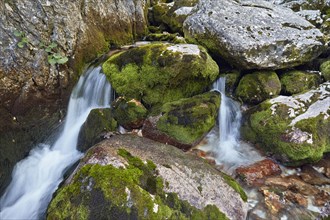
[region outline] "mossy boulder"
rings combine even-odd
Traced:
[[[330,151],[330,116],[330,83],[328,82],[323,84],[317,89],[301,94],[293,96],[279,96],[273,99],[268,100],[248,111],[245,115],[245,121],[242,127],[242,135],[245,139],[254,143],[266,152],[274,154],[274,157],[289,165],[300,165],[305,163],[318,161],[322,158],[323,154]]]
[[[171,146],[158,143],[147,139],[129,135],[116,135],[90,149],[80,163],[74,174],[58,189],[47,210],[47,219],[197,219],[245,219],[247,212],[246,195],[237,182],[194,156],[185,154],[181,151]]]
[[[193,6],[195,6],[198,2],[198,0],[173,0],[175,1],[169,3],[163,2],[159,2],[152,7],[150,12],[149,13],[149,19],[152,24],[157,26],[162,25],[164,26],[164,29],[173,32],[183,33],[182,27],[184,22],[188,15],[192,12]]]
[[[280,80],[282,87],[282,93],[287,95],[291,95],[303,92],[313,88],[315,88],[320,84],[321,80],[320,76],[316,74],[297,70],[293,70],[283,74],[280,76]]]
[[[323,62],[320,67],[320,72],[321,70],[322,75],[326,81],[330,81],[330,60]]]
[[[116,131],[117,127],[117,123],[113,116],[113,114],[110,108],[107,108],[103,109],[93,109],[89,114],[84,124],[83,124],[79,133],[78,140],[77,149],[83,152],[84,152],[98,142],[99,142],[104,139],[104,135],[105,137],[108,132]]]
[[[144,125],[142,130],[143,136],[163,143],[167,143],[173,145],[182,149],[187,150],[198,144],[201,140],[215,125],[220,102],[220,95],[216,92],[209,92],[189,98],[182,99],[164,104],[161,109],[161,115],[149,118]]]
[[[173,34],[166,32],[162,32],[164,33],[151,33],[146,36],[145,40],[148,41],[164,41],[178,44],[182,43],[186,43],[184,38],[179,36],[178,34]]]
[[[235,90],[238,85],[241,73],[237,70],[231,70],[233,71],[228,71],[220,75],[220,77],[225,77],[225,85],[226,93],[232,94]]]
[[[109,58],[103,65],[103,69],[114,89],[119,95],[124,96],[129,99],[135,99],[141,102],[149,109],[162,106],[162,104],[182,98],[190,97],[206,91],[219,74],[219,69],[216,63],[207,53],[205,49],[196,45],[188,44],[172,44],[159,43],[155,44],[148,44],[116,54]]]
[[[272,71],[258,71],[253,73],[249,74],[243,76],[238,85],[235,92],[237,97],[245,103],[252,104],[257,104],[267,99],[275,96],[279,94],[281,90],[281,84],[279,79],[276,73]]]
[[[141,103],[133,99],[129,100],[128,100],[124,97],[119,97],[113,102],[112,103],[112,109],[114,117],[118,123],[118,124],[122,126],[126,129],[133,129],[142,127],[144,121],[147,116],[148,111],[147,110]]]

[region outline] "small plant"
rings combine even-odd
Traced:
[[[67,57],[63,55],[58,52],[57,47],[58,46],[56,42],[51,42],[48,46],[46,43],[42,42],[41,42],[36,49],[41,49],[46,50],[44,51],[48,53],[48,63],[52,65],[59,64],[64,64],[68,61],[68,57]],[[35,48],[29,41],[24,32],[23,32],[16,30],[15,29],[14,34],[15,36],[21,40],[17,43],[17,45],[19,48],[23,48],[27,45],[31,48]]]

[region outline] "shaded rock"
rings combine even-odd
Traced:
[[[328,154],[326,154],[324,158],[315,164],[314,163],[314,167],[318,168],[323,174],[329,178],[330,178],[330,155]]]
[[[157,143],[147,139],[129,135],[114,136],[90,149],[79,165],[75,172],[56,193],[47,211],[47,219],[67,218],[72,219],[82,218],[89,219],[113,218],[118,219],[238,219],[246,219],[247,206],[241,198],[240,192],[246,200],[244,193],[237,183],[226,175],[218,171],[194,156],[185,154],[181,151],[171,146]]]
[[[329,115],[330,105],[330,83],[325,83],[320,85],[317,89],[298,95],[288,97],[284,96],[279,96],[264,102],[258,106],[249,110],[245,115],[245,121],[241,129],[242,135],[245,139],[257,144],[261,148],[265,151],[272,154],[278,159],[287,164],[294,165],[300,165],[309,162],[315,162],[321,159],[323,154],[330,151],[330,119]]]
[[[225,77],[226,79],[226,86],[225,84],[226,93],[232,94],[235,90],[239,82],[240,76],[240,72],[236,70],[232,70],[232,71],[225,72],[225,73],[220,75],[220,77]]]
[[[308,202],[307,198],[298,193],[295,193],[291,191],[286,191],[285,194],[285,199],[293,203],[295,203],[306,208],[307,208],[308,204]]]
[[[319,193],[314,196],[314,205],[319,206],[323,206],[327,204],[330,200],[330,196],[329,192],[321,191]]]
[[[182,43],[186,43],[185,39],[177,34],[171,34],[167,32],[162,32],[164,33],[152,33],[148,34],[145,38],[146,41],[165,41],[178,44]]]
[[[284,94],[291,95],[303,92],[313,88],[315,88],[321,83],[321,79],[319,75],[313,73],[303,72],[305,71],[292,70],[281,75],[280,78],[281,83],[282,87],[282,91]]]
[[[152,24],[155,25],[159,26],[160,25],[164,25],[167,30],[174,32],[183,33],[182,27],[185,20],[189,14],[191,14],[193,7],[197,4],[198,0],[175,0],[169,3],[163,2],[159,2],[153,6],[149,12],[149,19]]]
[[[103,70],[107,76],[112,86],[118,94],[124,96],[129,99],[133,98],[142,102],[145,107],[151,108],[159,114],[159,108],[165,103],[199,94],[207,90],[210,85],[217,77],[219,73],[219,69],[217,65],[207,53],[205,49],[196,45],[188,44],[176,44],[178,45],[157,43],[158,44],[149,44],[128,50],[114,55],[107,60],[103,65]]]
[[[173,145],[182,149],[187,150],[199,143],[202,139],[215,125],[219,106],[220,104],[220,95],[216,92],[208,92],[191,98],[181,99],[177,101],[167,103],[161,108],[162,113],[160,116],[151,118],[147,121],[142,129],[143,136],[163,143],[167,143]]]
[[[271,72],[265,71],[264,72],[258,71],[260,72],[255,72],[251,74],[244,75],[239,82],[235,92],[236,96],[240,99],[245,103],[253,104],[257,104],[265,100],[278,95],[281,89],[281,84],[279,78],[275,72]]]
[[[321,70],[322,75],[326,81],[330,81],[330,60],[323,62],[320,67],[320,72]]]
[[[302,172],[300,175],[303,180],[307,183],[314,185],[321,185],[330,184],[330,179],[324,176],[316,170],[310,165],[305,165],[303,166],[302,167]]]
[[[235,171],[237,176],[248,185],[260,185],[264,182],[265,178],[270,176],[277,175],[281,173],[281,170],[278,164],[273,161],[269,159],[265,159],[263,160],[255,163],[251,165],[242,167],[238,167]]]
[[[119,97],[111,104],[113,108],[113,113],[114,117],[118,123],[118,124],[122,126],[126,129],[136,129],[142,127],[143,124],[148,112],[146,108],[138,101],[134,100],[135,99],[128,100],[124,97]]]
[[[263,1],[252,1],[242,0],[238,1],[224,0],[219,1],[205,0],[199,2],[196,12],[189,16],[184,23],[184,33],[186,38],[193,42],[196,42],[206,47],[211,53],[220,55],[230,63],[241,69],[278,69],[296,66],[309,61],[317,57],[324,49],[323,34],[310,23],[295,13],[291,10]]]
[[[108,109],[93,109],[89,114],[86,120],[82,126],[80,132],[79,132],[77,148],[80,151],[84,152],[97,143],[104,139],[107,133],[109,132],[116,131],[117,125],[117,124],[116,120],[115,120],[110,108],[106,108]]]

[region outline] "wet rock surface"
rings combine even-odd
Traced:
[[[225,215],[228,219],[245,219],[247,207],[237,190],[241,190],[235,181],[226,175],[216,170],[206,163],[191,155],[187,154],[171,146],[157,143],[147,139],[129,135],[119,135],[102,142],[89,150],[74,173],[57,192],[48,209],[47,219],[70,217],[68,218],[81,217],[92,219],[96,216],[105,215],[116,217],[121,216],[125,218],[147,219],[152,218],[178,218],[225,219]]]
[[[206,47],[214,54],[219,54],[230,63],[234,64],[241,69],[257,69],[266,68],[277,69],[296,66],[309,61],[318,56],[324,48],[323,34],[310,23],[289,9],[272,4],[265,1],[247,1],[243,0],[239,1],[224,0],[218,1],[205,0],[199,2],[196,12],[189,16],[184,23],[184,31],[185,37]]]

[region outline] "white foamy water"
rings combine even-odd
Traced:
[[[200,147],[200,149],[206,151],[211,152],[215,155],[215,159],[217,164],[223,166],[224,170],[231,174],[238,166],[252,163],[262,159],[258,152],[253,149],[253,147],[247,144],[240,141],[240,133],[241,119],[242,117],[239,103],[226,96],[225,91],[225,78],[221,77],[215,82],[213,86],[214,90],[220,92],[221,96],[221,102],[219,111],[218,115],[218,119],[219,129],[217,130],[215,129],[209,133],[207,137],[208,143],[207,145]]]
[[[100,73],[102,67],[98,67],[90,69],[80,78],[71,95],[67,114],[64,127],[57,139],[52,145],[40,144],[32,150],[27,158],[19,162],[15,167],[12,176],[12,180],[5,192],[0,201],[0,219],[35,219],[42,218],[50,201],[52,196],[59,184],[63,179],[63,175],[67,169],[77,161],[83,154],[76,149],[80,129],[92,109],[109,107],[111,100],[111,87],[104,74]]]

